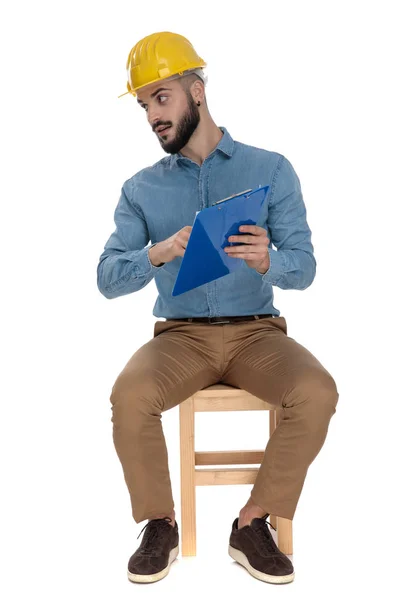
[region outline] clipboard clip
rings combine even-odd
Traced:
[[[252,189],[251,188],[238,193],[218,201],[211,204],[211,206],[214,206],[221,203],[234,198],[240,196],[244,194],[252,191]]]

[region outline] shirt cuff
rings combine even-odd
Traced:
[[[144,252],[140,255],[138,262],[136,266],[136,275],[140,277],[141,276],[147,276],[151,273],[154,273],[161,269],[166,264],[164,263],[158,266],[153,265],[150,260],[149,255],[149,250],[157,243],[154,243],[146,248],[144,248]]]
[[[277,285],[278,282],[284,273],[285,271],[285,257],[284,253],[278,251],[271,248],[268,248],[269,255],[270,259],[270,264],[269,268],[266,273],[262,274],[255,270],[262,279],[264,281],[273,285]]]

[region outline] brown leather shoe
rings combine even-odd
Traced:
[[[281,584],[293,581],[294,577],[294,571],[292,563],[288,557],[280,551],[276,544],[268,527],[269,525],[275,529],[271,524],[266,522],[268,513],[261,518],[254,518],[250,524],[238,529],[239,518],[235,519],[232,525],[232,531],[230,536],[228,554],[236,561],[246,568],[252,576],[265,582]]]
[[[165,577],[169,572],[171,563],[175,560],[179,552],[179,537],[178,526],[176,520],[173,528],[170,524],[171,520],[168,516],[160,519],[152,519],[147,523],[138,536],[139,538],[144,528],[146,531],[140,545],[128,562],[128,577],[130,581],[144,583],[155,582]]]

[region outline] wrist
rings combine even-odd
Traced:
[[[159,267],[160,266],[164,265],[165,263],[161,261],[159,250],[160,250],[159,245],[157,242],[156,244],[149,249],[148,253],[149,259],[153,266]]]
[[[257,272],[263,275],[269,270],[270,266],[270,260],[268,256],[268,259],[262,263],[256,268]]]

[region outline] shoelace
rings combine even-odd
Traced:
[[[264,521],[262,524],[252,528],[256,532],[261,543],[263,549],[271,553],[277,553],[281,552],[277,548],[270,531],[268,528],[268,525],[276,531],[276,529],[271,523],[267,521],[269,514],[267,514],[260,518]]]
[[[149,534],[144,540],[143,545],[141,549],[141,554],[148,555],[156,554],[153,546],[152,548],[152,543],[156,540],[161,530],[163,530],[165,525],[170,528],[172,527],[168,523],[173,521],[169,517],[165,517],[160,519],[153,519],[149,521],[142,529],[137,538],[138,539],[144,530],[152,523],[153,526],[147,530]],[[153,524],[157,521],[157,525]]]

